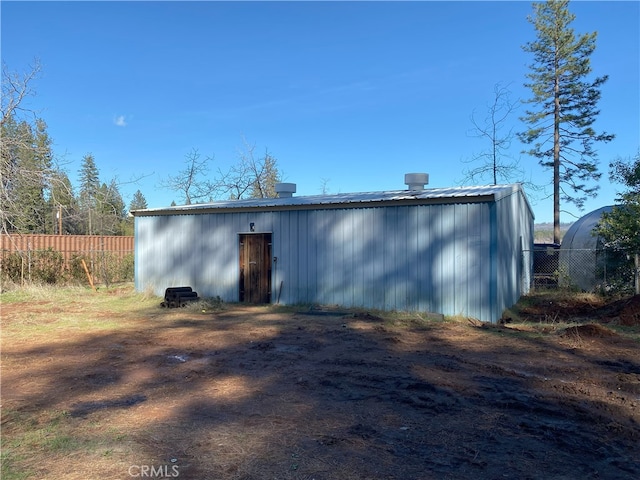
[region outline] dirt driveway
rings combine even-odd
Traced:
[[[640,343],[598,324],[548,333],[495,326],[475,326],[465,322],[425,321],[417,317],[384,319],[368,313],[348,313],[322,310],[298,312],[270,307],[229,306],[217,312],[157,309],[151,314],[100,311],[115,324],[86,329],[66,325],[45,336],[3,335],[2,409],[4,443],[18,452],[25,444],[24,429],[35,422],[69,438],[67,448],[44,448],[35,440],[31,458],[14,457],[13,469],[31,472],[27,478],[92,478],[269,479],[640,479]],[[5,304],[2,327],[11,326],[12,318],[23,318],[25,308],[34,309],[33,326],[54,326],[62,313],[46,301],[33,305]],[[71,303],[63,311],[74,311]]]

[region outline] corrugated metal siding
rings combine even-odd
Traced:
[[[73,235],[18,234],[6,235],[8,234],[0,234],[0,250],[9,252],[20,251],[27,251],[44,250],[51,248],[64,254],[69,254],[79,252],[106,251],[117,253],[125,254],[133,252],[134,244],[134,237],[130,236],[105,236]]]
[[[456,204],[317,210],[136,217],[136,285],[139,290],[152,289],[160,296],[168,286],[190,285],[204,296],[220,296],[226,301],[238,301],[238,233],[248,232],[250,222],[255,223],[255,232],[273,232],[273,256],[279,258],[273,265],[271,297],[285,304],[302,303],[333,304],[385,309],[433,311],[451,315],[468,315],[484,320],[496,320],[491,281],[491,203]]]
[[[523,250],[529,250],[533,248],[533,217],[522,191],[519,191],[498,201],[496,205],[497,213],[497,240],[495,256],[497,265],[496,291],[496,310],[492,318],[498,318],[504,310],[517,302],[521,295],[528,293],[530,284],[532,267],[530,258],[523,255]]]

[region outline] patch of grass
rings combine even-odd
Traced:
[[[617,324],[617,316],[616,303],[614,298],[593,293],[575,292],[569,292],[565,290],[541,290],[522,297],[518,303],[503,313],[502,321],[508,329],[531,333],[538,336],[561,333],[569,329],[590,323],[602,324],[622,337],[636,341],[640,341],[640,326],[626,326]]]
[[[3,315],[2,329],[14,338],[23,340],[51,334],[59,335],[66,329],[81,329],[89,332],[99,330],[111,330],[115,328],[122,328],[129,318],[142,315],[152,317],[151,313],[158,310],[159,299],[145,294],[136,293],[132,285],[120,286],[108,289],[100,289],[96,292],[88,288],[76,287],[61,287],[31,285],[22,289],[0,294]]]
[[[25,454],[21,455],[16,452],[13,449],[7,448],[4,445],[0,454],[0,477],[4,480],[23,480],[29,478],[33,478],[34,474],[31,470],[18,466],[23,463],[29,456]]]
[[[3,421],[2,462],[1,478],[14,480],[26,478],[32,478],[32,473],[28,462],[33,458],[54,453],[60,453],[65,454],[76,450],[81,447],[78,440],[68,433],[68,414],[64,412],[50,412],[50,419],[42,420],[26,413],[8,410],[3,412]]]
[[[67,424],[68,416],[67,412],[57,412],[53,411],[49,413],[50,419],[40,419],[34,416],[21,413],[16,413],[10,411],[3,415],[9,432],[4,434],[5,440],[9,442],[9,446],[14,448],[23,447],[33,448],[58,449],[66,444],[70,444],[69,439],[63,438],[68,436],[63,431]]]
[[[608,324],[607,327],[618,334],[627,338],[635,341],[640,343],[640,326],[629,326],[613,324]]]
[[[552,324],[564,322],[568,318],[590,313],[594,309],[600,307],[606,303],[605,298],[593,293],[571,292],[564,290],[539,290],[523,296],[517,303],[503,313],[502,317],[503,321],[513,323],[533,322]]]
[[[380,312],[380,313],[386,321],[394,325],[406,328],[417,329],[419,330],[431,328],[436,324],[448,321],[444,315],[422,312],[394,312],[388,313]]]
[[[27,413],[7,409],[3,414],[2,460],[0,475],[2,479],[18,480],[35,477],[31,467],[44,459],[58,458],[80,453],[87,457],[111,457],[127,439],[127,435],[118,430],[103,423],[87,425],[80,428],[67,412],[54,410],[37,413]]]
[[[0,293],[0,300],[6,304],[21,302],[51,302],[57,305],[83,304],[92,306],[101,305],[117,308],[121,305],[129,305],[141,302],[147,303],[159,301],[156,297],[146,293],[136,293],[132,283],[113,286],[109,288],[103,287],[99,288],[95,291],[88,287],[76,286],[55,287],[57,286],[31,284],[21,288]]]
[[[195,313],[210,313],[214,311],[220,311],[225,309],[225,305],[222,299],[218,296],[211,298],[201,298],[197,301],[188,303],[185,308],[187,311]]]
[[[52,452],[66,452],[75,450],[81,447],[81,443],[75,438],[69,435],[62,434],[60,435],[55,435],[47,438],[41,443],[41,447]]]

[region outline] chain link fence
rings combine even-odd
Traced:
[[[603,249],[564,249],[555,244],[536,246],[533,250],[524,250],[525,262],[532,261],[533,266],[532,289],[564,289],[578,291],[606,293],[633,293],[635,285],[635,267],[633,255],[628,252]]]

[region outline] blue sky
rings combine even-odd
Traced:
[[[179,193],[161,188],[162,180],[184,167],[185,156],[195,148],[203,157],[212,156],[211,175],[236,163],[244,138],[261,154],[268,150],[276,158],[285,181],[297,183],[297,195],[319,195],[324,181],[330,193],[404,189],[404,172],[429,172],[431,187],[456,186],[462,181],[468,160],[489,149],[489,144],[469,135],[473,111],[480,120],[487,113],[496,83],[509,86],[512,100],[531,98],[523,85],[532,57],[520,48],[536,36],[527,16],[532,12],[531,2],[17,2],[1,1],[2,59],[12,71],[27,71],[34,58],[41,60],[42,74],[32,85],[37,94],[26,103],[47,122],[57,158],[75,183],[83,155],[93,154],[104,183],[116,178],[127,206],[139,188],[152,208],[180,201]],[[593,75],[610,75],[603,88],[597,130],[617,134],[613,142],[597,145],[602,175],[600,195],[587,203],[583,213],[613,202],[619,186],[608,183],[608,162],[617,157],[633,157],[640,147],[640,2],[571,2],[576,34],[598,31],[597,49],[592,57]],[[532,182],[546,186],[550,195],[551,173],[520,153],[524,147],[515,139],[509,153],[518,159]],[[538,222],[552,221],[552,201],[533,191],[530,199]],[[582,214],[572,205],[564,203],[562,221],[570,222]],[[518,110],[501,132],[522,131]]]

